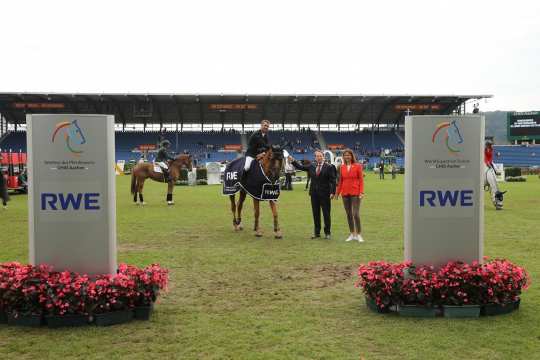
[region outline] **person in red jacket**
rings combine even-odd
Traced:
[[[343,153],[343,163],[340,168],[340,176],[338,186],[336,193],[336,199],[341,195],[346,213],[349,226],[350,234],[346,241],[356,240],[360,242],[364,241],[361,235],[361,224],[359,214],[360,202],[364,195],[363,167],[360,163],[356,161],[354,153],[350,149],[346,149]]]

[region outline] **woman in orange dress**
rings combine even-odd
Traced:
[[[343,163],[340,168],[340,176],[338,186],[336,193],[336,199],[341,195],[346,213],[349,226],[350,234],[346,241],[351,241],[356,240],[360,242],[364,241],[361,235],[361,225],[359,213],[360,204],[364,194],[363,170],[363,166],[357,162],[354,154],[351,149],[346,149],[343,153]]]

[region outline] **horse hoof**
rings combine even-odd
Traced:
[[[174,202],[172,201],[167,201],[167,204],[170,205],[174,205]]]
[[[146,205],[146,202],[142,202],[141,204],[142,206]]]
[[[240,232],[241,231],[244,229],[242,225],[238,225],[237,228]]]
[[[255,235],[257,237],[261,237],[264,235],[260,232],[256,232]]]
[[[283,237],[282,233],[280,232],[276,232],[275,235],[275,239],[282,239]]]

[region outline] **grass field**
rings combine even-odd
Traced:
[[[527,183],[508,183],[501,185],[507,192],[504,211],[496,212],[486,196],[485,227],[485,256],[504,257],[525,267],[531,274],[533,285],[523,296],[521,310],[509,315],[469,320],[425,319],[418,320],[391,315],[376,315],[366,309],[361,291],[353,286],[358,263],[381,259],[398,262],[403,259],[403,177],[381,181],[371,174],[366,179],[366,195],[361,208],[364,243],[346,243],[347,227],[341,201],[332,203],[333,240],[310,240],[312,224],[307,193],[297,184],[293,192],[283,192],[279,204],[284,240],[275,240],[272,235],[271,214],[268,205],[262,206],[263,239],[255,238],[250,230],[252,223],[252,208],[250,200],[243,217],[246,228],[241,234],[232,231],[228,200],[220,195],[221,186],[179,187],[175,189],[176,206],[167,208],[164,201],[164,186],[156,183],[147,184],[144,195],[148,205],[142,208],[133,206],[129,192],[129,177],[119,177],[117,191],[118,261],[142,266],[156,261],[171,270],[170,291],[162,297],[150,322],[138,322],[106,328],[89,327],[78,329],[28,329],[0,326],[0,359],[68,359],[72,358],[103,359],[367,359],[540,359],[540,288],[537,281],[540,276],[540,179],[529,175]],[[0,261],[28,261],[26,196],[13,196],[8,211],[0,211]]]

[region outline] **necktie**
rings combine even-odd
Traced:
[[[316,171],[316,175],[319,176],[321,169],[322,165],[320,163],[317,167]]]

